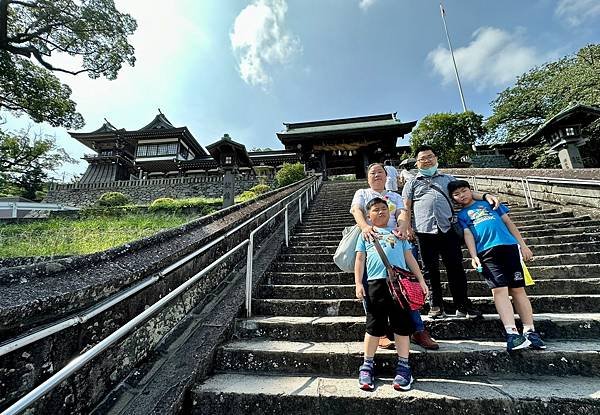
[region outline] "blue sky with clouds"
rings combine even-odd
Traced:
[[[274,133],[283,129],[282,123],[397,112],[402,121],[417,120],[430,113],[462,110],[440,15],[439,0],[197,0],[160,1],[155,0],[115,0],[119,9],[130,13],[138,21],[138,29],[130,40],[137,50],[135,67],[124,67],[115,81],[97,80],[61,75],[61,79],[72,87],[74,99],[87,124],[81,131],[90,131],[100,127],[105,117],[118,128],[136,129],[151,121],[159,107],[175,126],[187,126],[202,145],[210,144],[226,133],[249,148],[258,147],[282,148]],[[535,66],[576,51],[587,44],[600,42],[600,0],[445,0],[444,7],[468,108],[487,116],[490,112],[489,102],[519,75]],[[43,131],[55,134],[60,145],[77,158],[90,151],[69,137],[65,130],[42,125]],[[84,172],[86,162],[64,168],[70,174]],[[8,127],[17,128],[28,123],[26,117],[9,120]]]

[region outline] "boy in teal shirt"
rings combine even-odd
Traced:
[[[457,213],[458,221],[464,230],[464,237],[471,259],[472,266],[480,272],[491,289],[495,305],[506,332],[507,348],[509,352],[526,348],[545,349],[545,345],[534,328],[532,307],[525,291],[524,273],[521,263],[521,255],[524,261],[532,260],[533,255],[515,225],[508,216],[508,208],[501,204],[496,211],[487,201],[474,201],[469,183],[463,180],[457,180],[448,184],[448,191],[454,200],[464,208]],[[515,324],[513,307],[510,300],[511,295],[523,326],[523,335],[519,334]]]
[[[366,330],[364,342],[364,361],[359,370],[359,387],[364,390],[374,390],[374,356],[381,336],[385,335],[388,322],[393,331],[398,360],[396,368],[396,373],[392,386],[397,390],[409,390],[413,381],[412,373],[409,363],[410,336],[414,330],[412,321],[408,310],[401,309],[392,297],[387,286],[387,270],[372,241],[367,241],[362,236],[357,240],[356,251],[355,272],[356,297],[366,302]],[[392,232],[392,228],[388,227],[389,213],[387,202],[377,196],[366,204],[366,209],[368,217],[373,225],[373,229],[378,235],[378,240],[390,263],[404,269],[410,269],[417,277],[424,293],[428,295],[428,289],[418,265],[411,252],[411,246],[407,241],[398,239]],[[363,284],[363,277],[366,264],[368,291]]]

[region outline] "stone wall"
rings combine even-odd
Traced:
[[[449,169],[444,171],[455,175],[469,178],[469,180],[478,190],[494,192],[517,199],[521,203],[525,204],[525,188],[527,188],[535,205],[558,205],[575,211],[580,214],[588,214],[592,216],[600,216],[600,169],[575,169],[571,170],[549,169]],[[522,181],[521,179],[527,178],[527,182]],[[579,184],[576,180],[582,180]]]
[[[54,374],[75,357],[103,339],[144,310],[248,238],[249,233],[285,204],[284,198],[312,179],[307,180],[260,196],[256,199],[224,209],[177,228],[164,231],[152,236],[99,253],[67,258],[49,262],[0,270],[0,343],[36,327],[70,316],[75,316],[128,287],[159,275],[157,281],[104,312],[69,328],[0,357],[0,411],[28,391]],[[139,363],[150,356],[166,334],[171,332],[186,315],[210,302],[223,284],[227,284],[230,271],[242,269],[246,259],[246,246],[202,277],[199,281],[150,319],[140,324],[123,340],[117,342],[52,391],[28,413],[89,413],[92,407]],[[177,269],[163,276],[158,273],[167,266],[226,234],[226,238]],[[283,214],[276,220],[255,235],[256,247],[282,225]],[[295,223],[297,209],[293,209],[290,216],[291,226]],[[236,233],[229,232],[240,227]]]
[[[99,199],[101,195],[107,192],[120,192],[128,196],[134,204],[148,205],[157,198],[166,197],[177,199],[196,197],[218,198],[223,196],[222,177],[200,177],[198,178],[187,178],[155,179],[96,184],[82,184],[58,185],[49,191],[43,202],[56,203],[79,207],[89,206]],[[238,178],[235,182],[235,189],[236,195],[258,184],[260,179],[254,177],[249,178]],[[265,184],[272,185],[274,180],[268,180]]]

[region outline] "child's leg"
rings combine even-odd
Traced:
[[[377,349],[379,341],[379,336],[373,336],[367,333],[365,333],[364,344],[364,359],[373,358]]]
[[[523,287],[517,288],[510,288],[509,290],[512,297],[515,308],[520,317],[522,323],[524,327],[533,328],[533,318],[532,307],[529,299]]]
[[[410,337],[408,336],[404,336],[396,334],[394,334],[394,337],[396,349],[397,353],[400,358],[408,359],[410,350]]]
[[[509,326],[510,328],[515,327],[514,311],[509,296],[509,292],[508,287],[499,287],[492,289],[492,292],[496,309],[503,324],[508,331]]]

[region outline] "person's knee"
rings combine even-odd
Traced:
[[[508,287],[498,287],[492,289],[492,294],[495,301],[498,300],[504,300],[509,301],[509,291]]]

